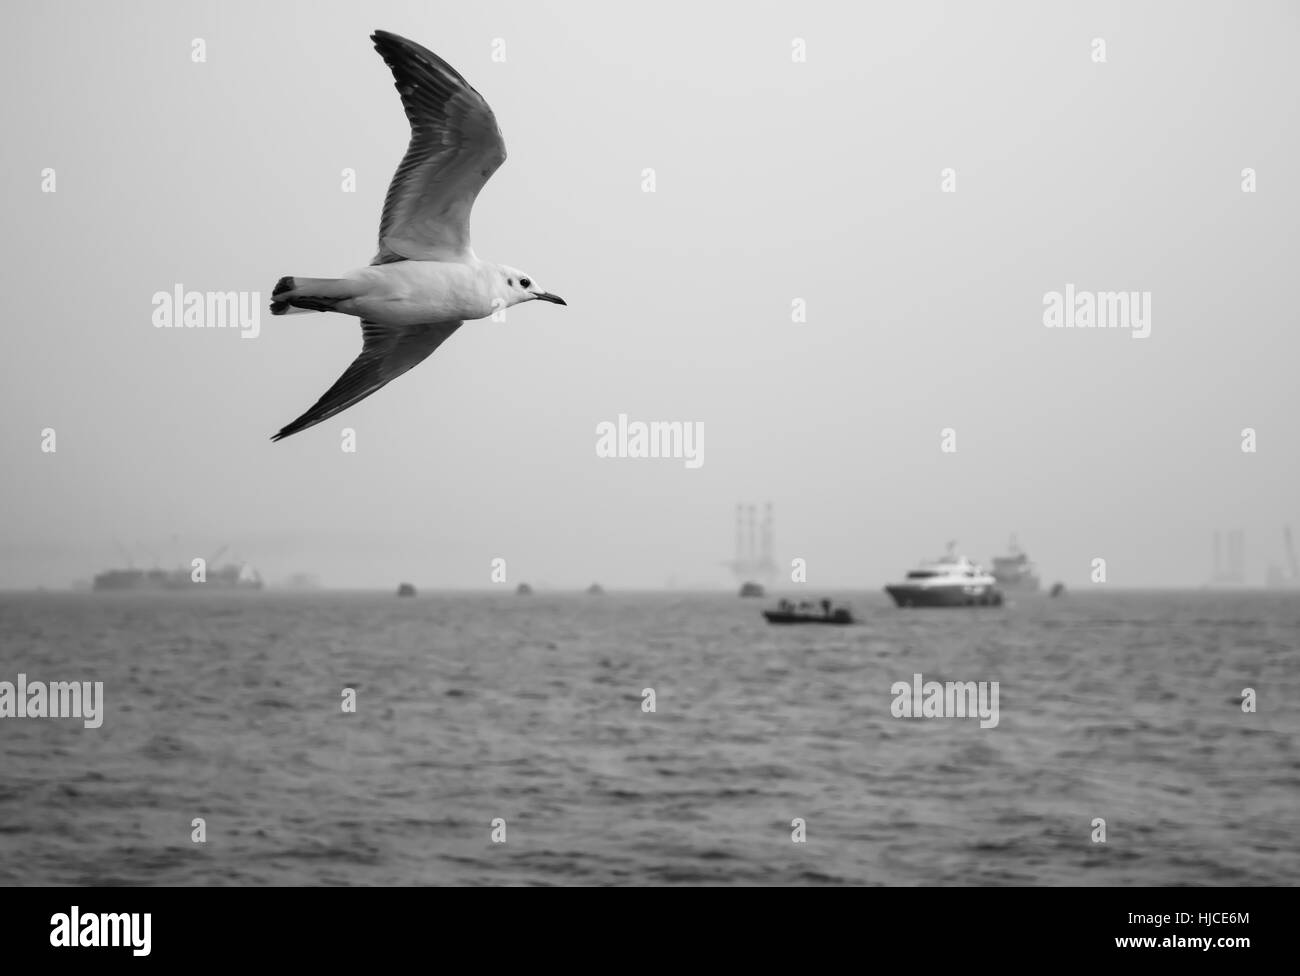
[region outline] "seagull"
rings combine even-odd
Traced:
[[[417,43],[385,31],[376,31],[370,39],[391,70],[412,131],[409,146],[389,185],[381,218],[378,250],[370,265],[339,278],[281,277],[272,292],[271,314],[312,311],[345,313],[361,318],[363,349],[349,367],[311,408],[271,437],[274,442],[311,427],[351,407],[426,359],[467,320],[481,319],[507,307],[536,299],[566,306],[565,300],[541,287],[534,277],[514,267],[479,260],[470,245],[470,214],[478,193],[506,158],[505,146],[493,112],[485,100],[450,64]]]

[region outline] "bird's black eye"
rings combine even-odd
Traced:
[[[520,278],[520,285],[524,288],[528,288],[532,285],[530,279],[526,278]]]

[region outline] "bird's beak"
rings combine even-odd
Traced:
[[[533,294],[535,298],[567,307],[567,302],[559,296],[549,292],[538,292]]]

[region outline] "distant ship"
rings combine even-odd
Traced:
[[[399,585],[397,592],[397,596],[402,597],[413,597],[418,594],[414,585],[406,582],[404,582]]]
[[[186,589],[249,590],[259,590],[263,588],[263,580],[256,570],[247,564],[228,564],[217,568],[207,570],[205,582],[193,581],[191,570],[183,568],[172,570],[155,569],[145,570],[132,568],[107,570],[96,575],[91,586],[94,591],[169,591]]]
[[[1003,603],[1003,596],[993,575],[965,557],[954,553],[954,544],[950,543],[945,555],[938,559],[922,563],[919,567],[908,572],[905,579],[898,583],[887,585],[885,589],[899,607],[931,607],[998,606]]]
[[[1035,566],[1018,546],[1014,534],[1009,542],[1009,554],[993,558],[992,574],[1001,588],[1009,590],[1036,592],[1040,587],[1040,580]]]
[[[280,584],[280,588],[291,590],[313,590],[320,589],[322,585],[319,577],[314,574],[299,572],[291,575]]]
[[[739,589],[739,596],[743,598],[760,598],[765,596],[765,589],[760,583],[753,581],[745,581]]]

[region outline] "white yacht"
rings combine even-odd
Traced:
[[[998,606],[1002,604],[1003,596],[994,576],[969,559],[954,552],[955,543],[950,543],[944,556],[924,563],[907,573],[903,581],[887,585],[885,589],[899,607],[914,607]]]

